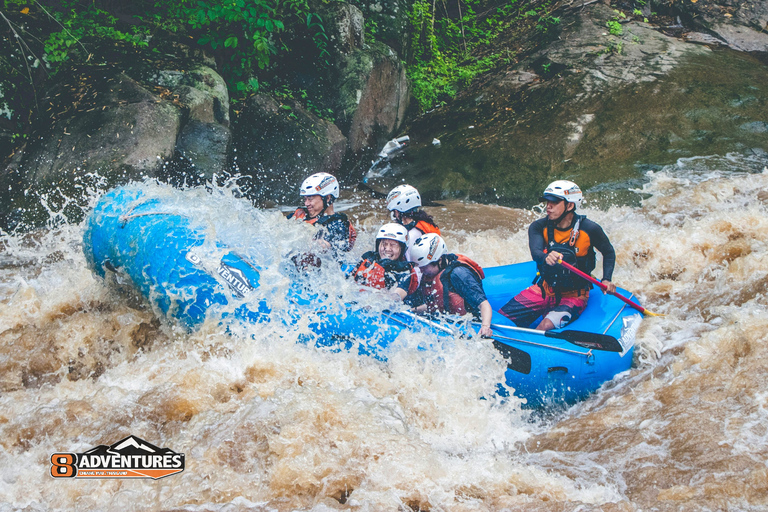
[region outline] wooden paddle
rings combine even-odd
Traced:
[[[602,290],[607,291],[607,285],[601,282],[570,264],[559,259],[557,263],[585,279],[601,288]],[[661,314],[654,313],[618,293],[612,292],[607,292],[618,298],[635,309],[636,309],[645,315],[656,316],[665,316]]]

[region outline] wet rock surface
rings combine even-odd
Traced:
[[[405,177],[429,199],[454,197],[519,206],[531,205],[544,185],[557,177],[576,179],[585,189],[601,181],[607,173],[614,176],[616,188],[626,189],[632,181],[640,178],[649,166],[673,163],[678,159],[704,154],[752,153],[768,149],[768,142],[759,131],[768,117],[768,69],[750,55],[688,42],[666,35],[647,24],[634,21],[622,24],[621,35],[610,34],[605,22],[615,18],[615,11],[597,3],[578,11],[553,42],[514,69],[498,74],[483,86],[463,93],[450,108],[442,108],[414,120],[406,129],[411,137],[411,147],[404,157],[394,162],[390,174],[372,183],[383,191]],[[438,148],[430,142],[436,138],[442,142]]]
[[[267,95],[256,95],[249,100],[235,127],[234,146],[235,163],[239,173],[252,177],[253,187],[248,187],[255,200],[271,199],[295,201],[295,187],[307,176],[316,172],[336,172],[339,168],[346,150],[347,140],[335,125],[319,118],[294,101],[279,103]]]

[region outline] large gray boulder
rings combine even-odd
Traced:
[[[55,210],[69,204],[64,214],[76,221],[82,212],[76,207],[78,202],[86,201],[81,190],[93,186],[106,187],[122,182],[161,175],[165,161],[173,156],[182,120],[182,110],[151,92],[124,73],[92,68],[61,82],[48,95],[43,110],[50,118],[38,119],[36,131],[22,154],[17,155],[8,167],[0,172],[0,223],[7,226],[18,222],[35,223],[47,220],[47,208]],[[42,206],[41,197],[47,204]]]
[[[253,178],[252,197],[258,201],[269,200],[284,203],[295,203],[299,184],[310,174],[317,172],[335,173],[340,167],[346,150],[347,140],[334,124],[319,118],[294,101],[279,102],[263,93],[250,98],[236,122],[233,139],[234,167],[239,173]]]
[[[339,74],[335,109],[336,123],[344,133],[348,134],[350,151],[356,153],[368,149],[379,149],[400,127],[404,120],[410,97],[410,92],[404,66],[392,49],[382,44],[376,43],[342,57],[338,70]]]
[[[31,144],[21,163],[29,183],[41,186],[60,183],[64,179],[71,182],[74,177],[95,173],[112,182],[155,176],[161,172],[164,161],[173,155],[182,119],[181,110],[168,101],[157,96],[123,73],[119,73],[105,80],[96,79],[85,87],[88,92],[73,105],[57,101],[59,90],[52,93],[49,105],[54,112],[66,111],[44,133],[38,134],[37,141]]]
[[[344,2],[336,2],[325,7],[321,12],[326,34],[330,43],[330,52],[336,57],[349,54],[355,50],[362,48],[365,42],[365,30],[363,13],[358,7]]]
[[[169,89],[177,102],[185,112],[185,120],[176,144],[176,156],[182,160],[174,163],[177,172],[204,180],[210,180],[214,174],[222,172],[227,166],[231,140],[229,105],[229,96],[226,83],[218,73],[209,67],[200,65],[186,71],[164,70],[149,78],[156,84]]]
[[[680,2],[672,4],[673,9],[705,34],[711,34],[728,46],[738,51],[762,54],[768,57],[768,2],[764,1],[743,2],[734,0],[699,0],[695,2]]]
[[[47,96],[47,118],[38,120],[36,133],[23,152],[16,155],[7,168],[0,172],[0,225],[10,225],[22,221],[35,223],[46,219],[47,209],[42,207],[40,197],[45,196],[48,208],[55,209],[70,202],[70,212],[66,212],[70,218],[77,219],[79,212],[69,197],[82,198],[82,187],[105,187],[146,177],[192,182],[207,180],[228,168],[232,137],[230,129],[229,97],[226,83],[217,72],[206,66],[198,65],[147,71],[144,65],[123,72],[86,68],[57,84]]]

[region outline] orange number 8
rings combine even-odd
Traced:
[[[58,478],[70,478],[76,476],[77,469],[75,465],[76,459],[75,455],[71,453],[56,453],[51,456],[51,476]]]

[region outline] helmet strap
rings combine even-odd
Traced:
[[[556,226],[560,224],[566,217],[569,213],[574,213],[575,216],[575,204],[573,210],[568,210],[568,205],[574,203],[569,203],[568,201],[564,200],[565,208],[563,213],[559,218],[554,221],[554,223]]]
[[[331,195],[330,194],[325,196],[321,196],[322,198],[323,204],[323,208],[319,214],[318,213],[318,217],[325,215],[325,212],[327,208],[333,204],[335,198]]]

